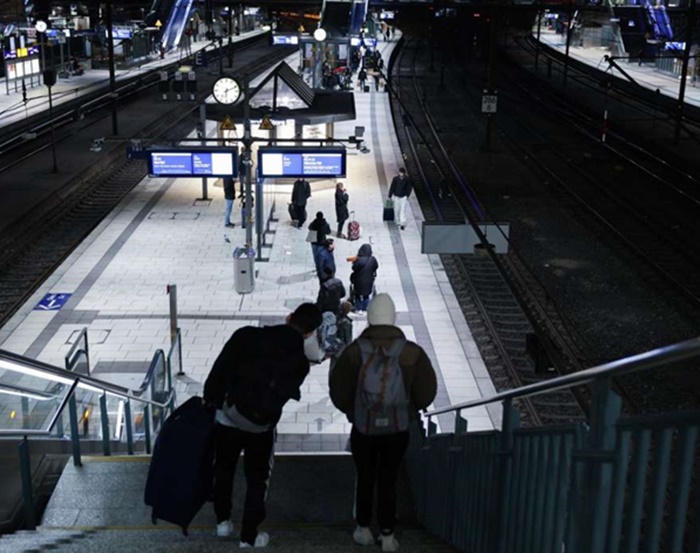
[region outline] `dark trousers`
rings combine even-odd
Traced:
[[[301,205],[295,205],[294,207],[296,215],[296,219],[299,221],[298,228],[302,227],[307,218],[306,205],[299,206]]]
[[[399,467],[408,445],[409,439],[409,433],[405,432],[383,435],[363,435],[353,427],[351,434],[351,448],[357,474],[356,505],[356,521],[359,526],[367,527],[371,523],[375,481],[377,479],[378,497],[378,523],[383,534],[389,534],[394,531],[396,511],[396,483]]]
[[[251,433],[216,423],[215,431],[215,442],[216,452],[215,467],[214,508],[218,523],[231,518],[233,484],[235,472],[240,453],[244,451],[244,469],[246,481],[246,493],[240,541],[253,544],[257,535],[257,528],[266,516],[265,503],[269,478],[273,463],[274,429],[261,433]]]
[[[339,235],[343,234],[343,228],[344,224],[347,219],[341,219],[343,220],[338,220],[337,235]]]

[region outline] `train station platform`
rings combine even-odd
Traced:
[[[665,71],[661,71],[653,63],[640,63],[621,58],[615,58],[616,63],[635,80],[638,85],[673,99],[678,99],[681,81],[680,77]],[[617,68],[610,68],[604,57],[611,54],[610,49],[606,47],[584,47],[571,42],[568,55],[573,59],[620,78],[625,78]],[[566,34],[558,34],[552,30],[542,29],[540,33],[540,42],[562,53],[566,53]],[[700,81],[693,82],[689,74],[687,81],[684,97],[684,102],[700,108]],[[537,36],[536,28],[533,32],[533,37]]]
[[[9,125],[38,113],[48,112],[49,106],[48,88],[43,85],[27,88],[25,103],[20,89],[7,91],[5,86],[0,89],[0,127]],[[81,75],[73,75],[68,78],[59,78],[52,88],[52,102],[54,106],[59,106],[63,103],[92,93],[109,86],[109,69],[88,69]],[[177,62],[190,63],[193,56],[215,45],[201,36],[199,41],[191,43],[189,56],[183,49],[174,49],[166,52],[163,59],[154,55],[127,69],[116,69],[115,76],[117,85],[126,78],[131,78]],[[267,32],[259,29],[231,37],[233,44]]]
[[[94,377],[134,389],[138,386],[156,349],[168,350],[170,343],[168,283],[178,285],[178,323],[182,333],[184,376],[177,376],[178,404],[202,391],[203,384],[219,352],[234,330],[246,325],[281,324],[287,314],[302,302],[316,300],[318,287],[309,245],[304,240],[306,232],[293,227],[287,214],[292,182],[265,183],[274,188],[277,210],[271,247],[264,252],[269,261],[256,263],[255,290],[243,295],[234,292],[233,249],[245,243],[238,201],[234,209],[235,228],[224,228],[224,196],[219,184],[211,181],[211,202],[200,202],[201,179],[146,178],[122,201],[48,279],[0,331],[0,348],[59,366],[82,328],[87,328]],[[403,162],[393,128],[388,93],[371,91],[355,93],[357,120],[334,125],[337,138],[355,135],[355,126],[364,126],[368,153],[349,150],[346,185],[350,196],[349,207],[363,228],[359,241],[336,240],[335,256],[338,276],[349,286],[350,264],[345,261],[364,243],[370,244],[379,263],[376,291],[389,293],[397,305],[397,326],[426,350],[438,374],[438,394],[433,406],[441,407],[493,394],[495,390],[438,256],[421,254],[421,209],[412,195],[406,230],[382,221],[382,210],[390,182]],[[301,402],[289,402],[279,425],[278,451],[343,451],[351,428],[343,414],[335,410],[328,396],[328,361],[313,366],[303,388]],[[323,212],[333,228],[335,221],[334,198],[335,180],[311,180],[312,195],[307,206],[310,222],[318,210]],[[501,413],[480,408],[469,411],[469,431],[498,429]],[[56,294],[67,300],[57,310],[36,307],[47,294]],[[355,337],[367,326],[362,315],[354,320]],[[379,43],[385,61],[396,42]],[[450,430],[454,417],[439,417],[441,430]],[[215,134],[217,123],[208,121],[207,135]],[[325,130],[306,128],[311,135]]]

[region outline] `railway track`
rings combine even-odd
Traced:
[[[470,326],[473,335],[498,390],[525,385],[551,376],[536,374],[525,353],[525,335],[536,333],[542,322],[532,314],[518,292],[514,292],[509,271],[495,255],[442,255],[442,260]],[[400,102],[392,103],[396,121],[411,120],[399,133],[403,148],[412,152],[407,161],[409,172],[420,177],[421,182],[416,191],[428,221],[465,222],[484,222],[484,209],[457,167],[459,161],[449,156],[428,108],[422,99],[424,95],[417,66],[427,64],[427,59],[420,59],[427,49],[423,48],[419,40],[408,40],[402,49],[391,80]],[[584,418],[586,404],[567,390],[522,401],[519,406],[525,423],[531,425],[556,424]],[[533,300],[541,303],[541,298]]]
[[[90,168],[41,205],[33,209],[32,213],[4,231],[0,237],[0,326],[4,325],[9,319],[51,273],[85,238],[122,199],[147,175],[147,166],[143,160],[126,160],[123,151],[117,151],[99,165]],[[183,110],[183,106],[175,106],[172,115],[150,126],[150,138],[171,142],[180,140],[192,132],[198,122],[198,106],[191,106]],[[284,58],[289,52],[266,46],[264,50],[249,52],[249,58],[238,70],[253,76]],[[209,94],[202,93],[200,102]]]
[[[500,79],[506,84],[499,90],[499,103],[510,104],[507,116],[499,109],[498,126],[494,131],[500,150],[491,154],[496,160],[504,148],[513,151],[530,173],[538,175],[527,189],[527,205],[551,203],[587,228],[606,249],[629,266],[652,292],[651,302],[673,304],[691,312],[690,317],[680,317],[692,328],[692,312],[696,313],[698,248],[692,237],[699,234],[697,210],[697,183],[692,173],[659,159],[633,142],[614,134],[605,145],[599,141],[599,122],[580,112],[540,84],[526,79],[516,67],[509,66]],[[467,156],[459,154],[474,147],[474,134],[484,130],[479,117],[483,77],[472,72],[468,81],[460,71],[448,69],[447,87],[439,87],[436,78],[428,73],[424,61],[420,90],[414,86],[415,101],[410,110],[419,114],[420,99],[427,99],[428,112],[435,111],[435,131],[443,139],[445,152],[454,151],[454,164],[475,176],[469,181],[477,184],[474,196],[487,194],[487,205],[507,201],[511,191],[522,196],[526,187],[503,186],[495,192],[479,185],[479,172],[468,166]],[[542,333],[551,338],[555,355],[551,358],[561,371],[568,372],[612,358],[576,330],[578,326],[566,318],[552,296],[562,299],[562,290],[548,291],[553,282],[549,275],[536,277],[527,267],[533,262],[530,253],[527,264],[513,249],[508,256],[499,256],[503,271],[531,325],[531,330],[524,326],[518,331]],[[676,384],[650,374],[619,386],[630,412],[647,412],[672,405],[674,395],[683,405],[697,403],[696,391],[675,388]],[[414,158],[423,150],[435,152],[438,148],[425,145],[428,123],[422,118],[403,133],[418,136],[420,147],[413,152]],[[435,209],[425,191],[420,199],[428,218],[435,217]],[[472,198],[461,197],[460,202],[477,222]],[[576,253],[558,252],[546,243],[548,255],[576,257]],[[397,77],[406,79],[410,71],[399,63]],[[455,260],[445,255],[442,262],[448,267]],[[454,178],[449,186],[459,188],[461,178]],[[690,376],[687,371],[676,379],[680,382]],[[422,47],[408,43],[418,55]],[[538,218],[526,224],[546,224]],[[492,356],[482,349],[487,363]],[[515,350],[524,347],[515,340]],[[400,121],[403,114],[399,112],[395,120]],[[503,353],[508,347],[497,347]],[[414,175],[421,172],[413,167]],[[585,389],[581,394],[585,403]]]
[[[108,90],[108,81],[87,86],[93,91],[78,97],[78,90],[67,92],[63,95],[76,95],[75,99],[55,106],[52,120],[48,120],[46,113],[38,114],[0,130],[0,174],[30,159],[51,147],[51,127],[53,123],[56,142],[89,130],[98,120],[105,116],[112,105],[113,100]],[[123,108],[132,100],[148,92],[160,82],[161,71],[173,72],[178,67],[179,61],[168,64],[140,74],[119,82],[116,90],[118,107]],[[263,36],[232,44],[235,53],[239,54],[267,43],[267,39]],[[217,49],[209,52],[211,64],[217,63],[220,55],[227,56],[226,50],[220,53]],[[28,135],[35,137],[27,140]],[[55,94],[54,101],[58,101]]]

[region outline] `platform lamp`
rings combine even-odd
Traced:
[[[45,86],[48,88],[49,112],[49,119],[51,138],[51,142],[53,166],[52,168],[53,174],[58,172],[53,118],[52,95],[52,88],[56,83],[56,73],[55,68],[47,69],[45,65],[45,33],[48,27],[46,22],[42,20],[38,20],[35,24],[35,28],[39,36],[41,49],[43,78]]]

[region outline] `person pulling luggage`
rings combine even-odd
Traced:
[[[265,503],[272,464],[275,427],[280,419],[284,405],[291,399],[300,400],[300,389],[310,369],[304,350],[304,340],[312,336],[321,323],[321,314],[316,304],[304,303],[286,318],[286,324],[263,327],[246,326],[236,331],[227,342],[215,362],[204,386],[203,396],[206,404],[216,408],[216,422],[214,431],[215,453],[214,482],[214,509],[217,520],[216,534],[220,537],[229,537],[233,532],[231,517],[233,485],[236,466],[241,453],[245,451],[244,468],[246,483],[246,493],[239,544],[241,548],[266,547],[269,541],[269,533],[257,531],[266,516]]]

